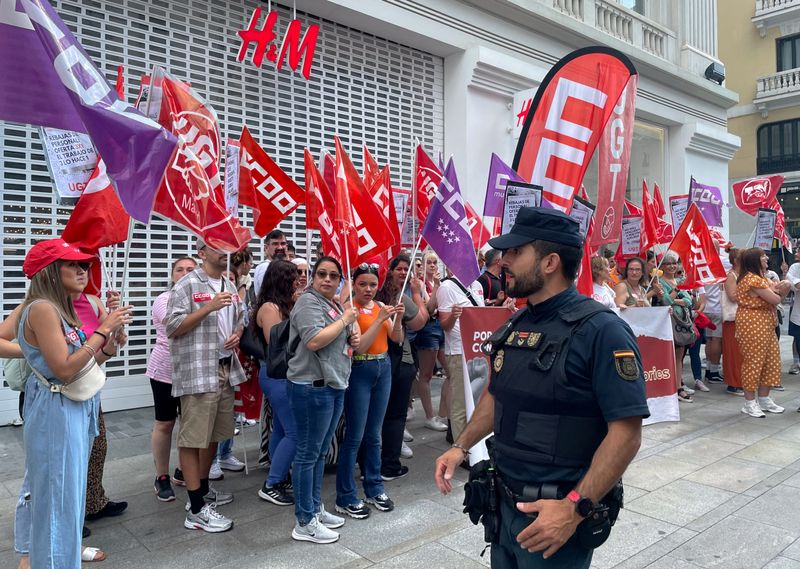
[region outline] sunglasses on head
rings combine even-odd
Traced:
[[[362,263],[356,267],[356,269],[365,272],[370,272],[377,275],[379,270],[379,265],[372,263],[370,264],[366,263]]]
[[[341,278],[341,274],[337,272],[330,272],[323,270],[318,270],[314,275],[318,277],[323,280],[330,277],[332,281],[337,281]]]

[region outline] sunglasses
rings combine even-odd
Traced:
[[[318,270],[315,274],[315,276],[321,278],[319,279],[324,280],[329,277],[333,281],[337,281],[341,278],[341,274],[337,272],[330,272],[323,270]]]
[[[366,272],[370,272],[377,275],[379,270],[379,265],[374,263],[370,264],[366,263],[362,263],[355,269]]]

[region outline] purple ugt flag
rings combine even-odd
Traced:
[[[502,217],[506,185],[508,181],[525,182],[512,168],[507,165],[494,153],[492,153],[485,199],[483,215],[490,217]]]
[[[477,279],[480,273],[464,206],[452,158],[448,162],[440,184],[433,199],[422,231],[422,236],[439,256],[443,262],[462,284],[467,286]]]
[[[147,223],[161,179],[177,143],[173,135],[120,99],[47,0],[11,0],[0,3],[0,119],[9,121],[87,133],[107,166],[107,173],[114,184],[121,202],[130,215],[143,223]]]
[[[720,188],[713,186],[700,184],[691,176],[688,205],[695,203],[704,219],[709,226],[718,227],[723,227],[722,214],[722,209],[723,201]]]

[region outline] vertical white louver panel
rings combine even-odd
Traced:
[[[141,75],[158,63],[205,95],[219,116],[223,142],[229,136],[237,138],[243,124],[286,171],[303,185],[303,148],[308,147],[316,158],[324,148],[333,149],[332,135],[338,132],[357,167],[361,167],[361,144],[365,142],[381,164],[392,164],[392,180],[397,187],[410,188],[412,172],[412,144],[417,138],[433,151],[442,149],[444,134],[443,89],[443,59],[303,12],[296,13],[304,25],[315,23],[321,27],[309,82],[286,66],[278,73],[266,58],[261,69],[235,60],[241,43],[237,31],[246,26],[255,7],[267,4],[253,1],[167,0],[50,0],[112,85],[118,64],[124,65],[129,101],[135,97]],[[22,300],[27,284],[20,268],[27,249],[38,239],[56,237],[63,228],[73,206],[60,205],[51,184],[40,143],[34,127],[0,122],[0,201],[2,213],[0,260],[3,315],[7,314]],[[136,323],[130,327],[130,341],[121,358],[108,364],[109,383],[104,392],[104,408],[110,410],[150,404],[149,386],[144,376],[148,355],[155,338],[148,314],[151,301],[166,287],[170,262],[175,256],[192,252],[193,240],[186,231],[158,217],[147,226],[135,226],[128,279],[129,296],[136,308]],[[299,255],[305,255],[305,216],[303,206],[280,226],[297,246]],[[16,417],[16,394],[3,386],[0,390],[0,425]],[[276,29],[279,43],[292,16],[291,8],[271,3],[280,13]],[[245,207],[239,212],[245,225],[252,228],[252,213]],[[263,256],[259,238],[250,247],[257,261]],[[118,252],[121,266],[122,248]]]

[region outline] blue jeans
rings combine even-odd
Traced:
[[[217,460],[224,460],[230,457],[232,453],[233,443],[233,438],[232,438],[219,442],[217,452]]]
[[[392,382],[390,359],[387,357],[383,359],[353,362],[349,385],[346,391],[344,404],[345,420],[345,434],[338,459],[336,483],[337,495],[336,504],[345,507],[359,502],[354,478],[356,459],[361,446],[363,451],[363,461],[364,489],[366,497],[373,497],[385,492],[381,474],[381,430],[388,402]]]
[[[279,484],[287,479],[290,467],[295,456],[297,437],[297,433],[295,419],[289,402],[286,379],[274,379],[267,376],[266,371],[266,365],[262,365],[259,374],[259,383],[262,390],[269,401],[273,412],[273,427],[269,442],[269,451],[271,459],[270,468],[266,482],[269,487]]]
[[[687,348],[690,358],[690,363],[693,376],[695,380],[702,379],[702,364],[700,354],[701,345],[705,342],[705,327],[700,330],[700,336],[691,347]]]
[[[321,489],[324,470],[325,457],[343,409],[345,390],[336,390],[328,386],[316,388],[308,384],[300,384],[289,381],[287,385],[287,391],[297,430],[297,447],[293,464],[293,481],[295,504],[295,515],[300,525],[307,525],[321,508]]]

